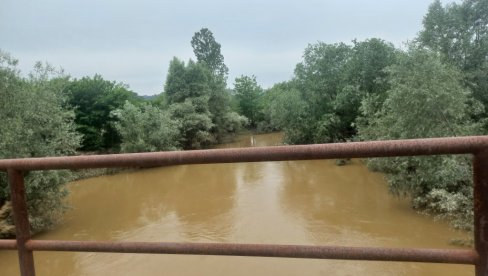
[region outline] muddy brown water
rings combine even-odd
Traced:
[[[336,166],[333,159],[332,160],[300,161],[173,166],[92,178],[71,183],[69,201],[73,208],[66,213],[62,224],[55,229],[37,236],[38,239],[140,241],[215,242],[364,246],[439,248],[457,248],[448,244],[451,238],[467,238],[466,234],[452,230],[446,224],[418,214],[411,210],[406,201],[395,198],[388,193],[386,184],[381,174],[370,172],[358,159],[345,166]],[[34,252],[37,275],[61,276],[70,275],[302,275],[474,275],[474,267],[467,265],[455,265],[384,262],[205,256],[53,252]],[[222,145],[221,147],[271,146],[280,144],[281,134],[241,135],[236,142]],[[15,251],[1,251],[0,256],[0,276],[19,275],[17,256]]]

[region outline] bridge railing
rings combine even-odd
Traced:
[[[0,240],[0,249],[18,251],[21,276],[35,275],[33,251],[61,251],[176,254],[244,256],[299,258],[361,260],[419,262],[469,264],[475,265],[476,276],[488,275],[488,136],[472,136],[468,137],[438,138],[405,140],[361,142],[252,148],[203,150],[145,153],[81,156],[11,159],[0,160],[0,169],[8,173],[16,235],[16,240]],[[435,249],[323,246],[254,244],[210,243],[129,242],[38,240],[32,239],[29,226],[23,174],[28,171],[41,170],[124,167],[132,167],[141,168],[173,165],[300,160],[409,156],[444,155],[447,154],[471,154],[473,158],[474,204],[474,249]]]

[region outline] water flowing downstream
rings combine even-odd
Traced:
[[[222,242],[395,247],[456,248],[448,243],[451,238],[466,238],[466,234],[452,230],[446,224],[413,212],[407,202],[389,195],[382,175],[370,172],[358,159],[345,166],[336,166],[334,160],[276,162],[173,166],[92,178],[71,183],[69,201],[72,207],[57,228],[35,237],[41,239],[194,242]],[[474,275],[473,266],[407,263],[236,257],[94,253],[35,252],[37,275],[264,275]],[[221,147],[241,147],[278,145],[282,134],[242,135],[233,143],[221,145]],[[17,254],[13,251],[1,251],[0,256],[0,275],[18,275]]]

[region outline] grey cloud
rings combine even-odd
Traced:
[[[204,27],[210,28],[221,45],[225,60],[230,70],[229,86],[236,76],[254,74],[263,86],[268,87],[277,82],[289,79],[307,44],[322,41],[331,43],[343,41],[348,42],[355,38],[360,40],[372,37],[380,37],[399,46],[402,42],[413,38],[420,29],[422,19],[430,2],[425,0],[371,1],[352,0],[306,1],[259,1],[255,0],[241,1],[192,1],[188,0],[174,1],[73,1],[53,0],[47,1],[5,0],[0,11],[0,48],[20,59],[22,71],[29,71],[36,60],[46,60],[55,65],[65,68],[67,72],[76,77],[100,73],[104,78],[129,84],[132,89],[140,94],[153,94],[161,92],[169,62],[174,55],[186,61],[193,56],[190,41],[193,33]]]

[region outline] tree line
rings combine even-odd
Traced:
[[[0,53],[0,158],[53,156],[97,152],[135,152],[205,148],[246,127],[258,131],[283,131],[287,144],[302,144],[487,134],[488,128],[488,3],[482,0],[470,0],[444,5],[438,0],[430,5],[417,37],[401,49],[379,38],[332,44],[320,42],[308,45],[304,51],[302,61],[296,65],[293,78],[263,90],[255,76],[240,76],[234,80],[233,89],[228,88],[228,70],[219,44],[210,30],[204,28],[193,35],[191,43],[196,60],[184,61],[176,57],[170,62],[163,92],[150,100],[140,97],[123,84],[105,80],[99,75],[74,79],[48,65],[39,63],[27,77],[22,76],[16,66],[17,61],[5,53]],[[415,208],[449,219],[458,228],[469,229],[472,224],[472,192],[471,167],[467,156],[437,156],[429,157],[371,159],[367,161],[369,168],[385,173],[391,191],[398,195],[408,196]],[[39,231],[54,223],[63,209],[64,183],[70,179],[69,171],[31,172],[26,177],[29,210],[34,231]],[[9,193],[5,175],[0,175],[0,236],[10,232],[12,224],[8,206]]]
[[[417,37],[402,49],[378,38],[374,38],[359,42],[329,44],[321,42],[309,45],[304,52],[302,61],[295,67],[294,76],[291,80],[274,85],[261,96],[262,108],[257,113],[262,113],[258,123],[284,130],[286,142],[292,144],[325,143],[337,142],[473,135],[488,134],[488,1],[469,0],[445,5],[436,0],[430,6]],[[449,220],[455,227],[471,230],[473,215],[472,174],[470,160],[467,156],[435,156],[423,157],[378,158],[367,160],[369,168],[385,173],[391,192],[410,198],[414,208]]]
[[[234,134],[247,125],[248,119],[234,111],[231,105],[231,94],[226,84],[228,71],[220,51],[220,44],[216,42],[210,30],[204,28],[194,35],[191,42],[197,60],[182,61],[175,57],[170,63],[163,93],[152,100],[146,100],[130,90],[127,85],[103,79],[100,75],[75,79],[48,64],[37,63],[30,74],[24,77],[17,68],[18,61],[6,53],[0,51],[0,159],[102,153],[137,152],[204,148],[221,141],[226,135]],[[72,172],[60,171],[29,172],[25,177],[29,212],[32,231],[39,232],[55,224],[65,208],[63,198],[67,194],[63,184],[74,178]],[[14,232],[7,179],[5,173],[0,173],[0,237],[12,236]]]

